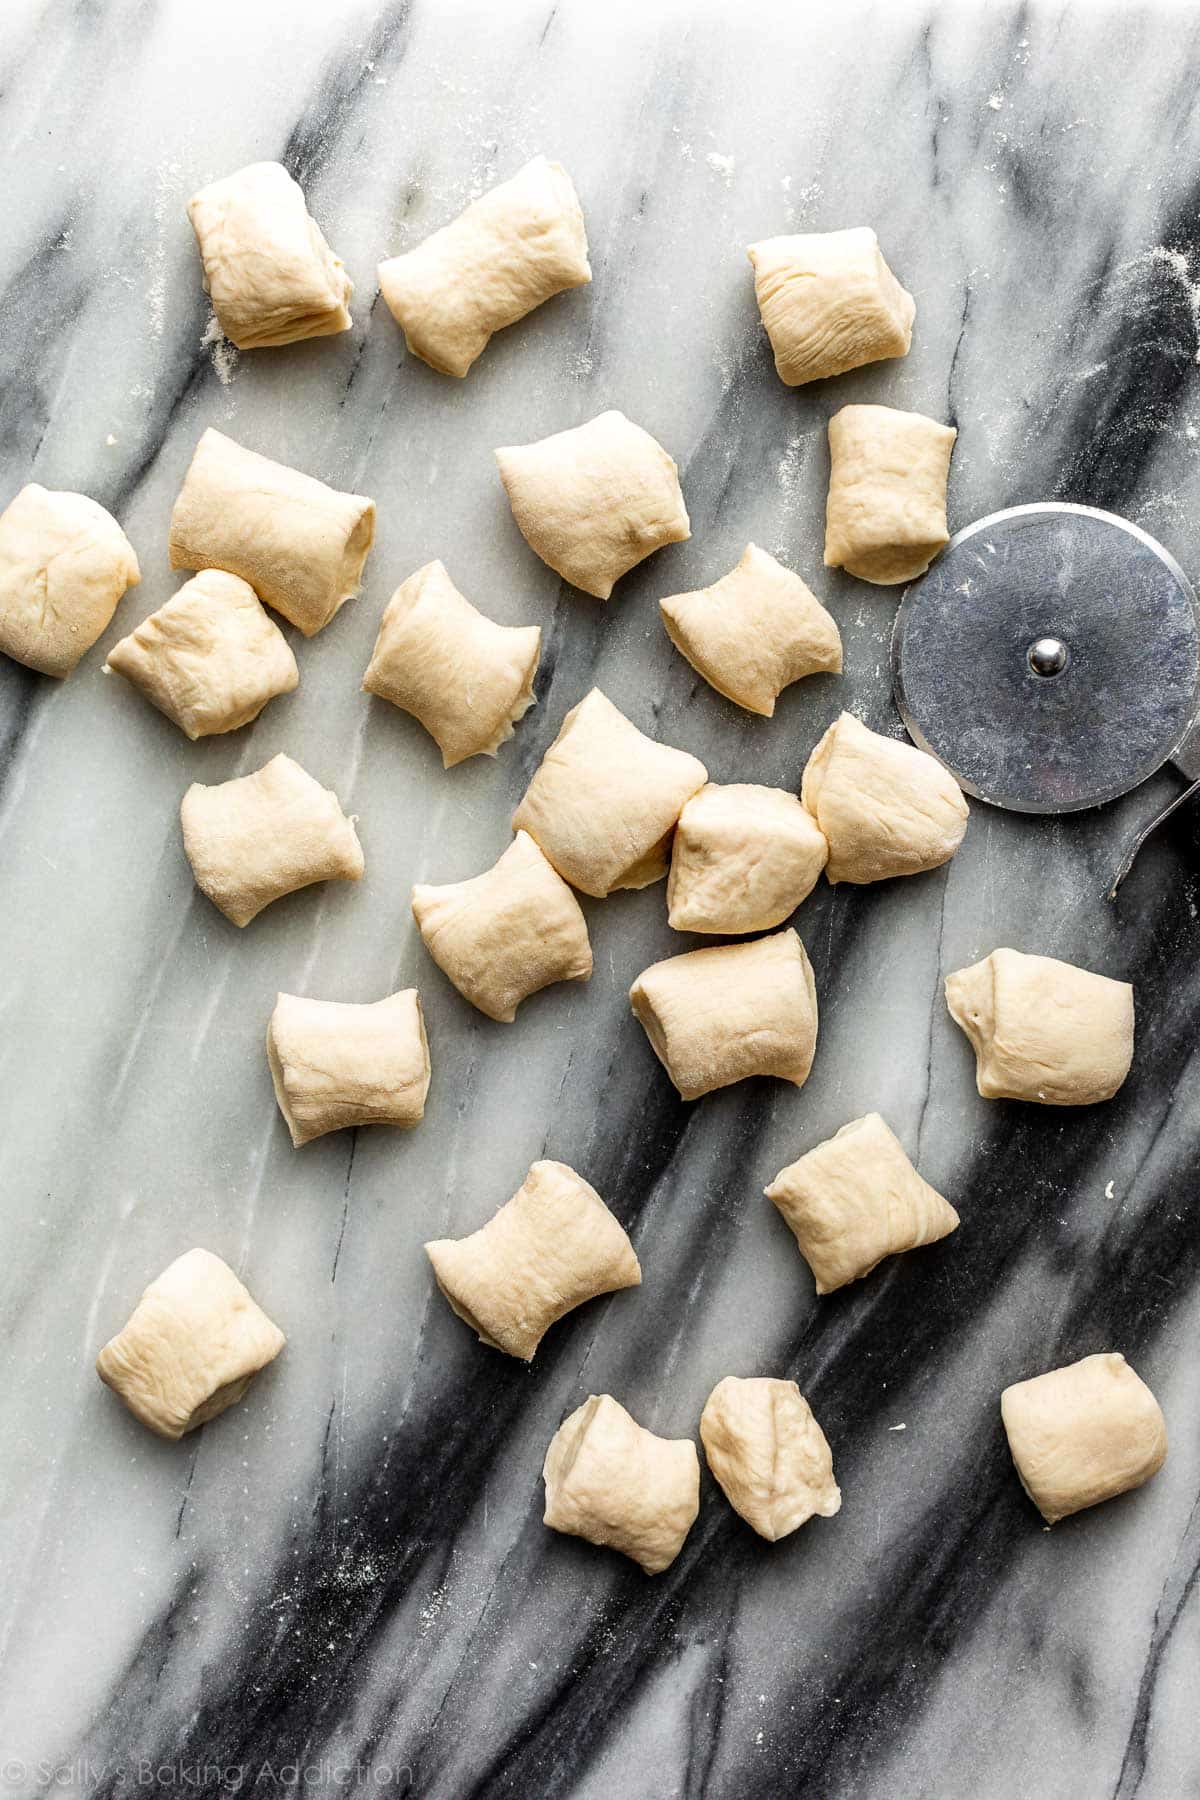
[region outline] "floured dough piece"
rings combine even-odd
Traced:
[[[875,232],[866,226],[825,233],[778,236],[752,245],[747,253],[753,266],[759,310],[774,352],[777,372],[786,385],[798,385],[846,372],[879,360],[905,356],[910,349],[915,303],[884,262]]]
[[[569,1311],[600,1295],[641,1284],[641,1269],[627,1234],[596,1191],[571,1168],[557,1161],[534,1162],[521,1187],[482,1228],[465,1238],[432,1241],[425,1244],[438,1284],[455,1313],[476,1332],[482,1343],[530,1362],[546,1330]]]
[[[1053,959],[999,947],[981,962],[947,976],[945,987],[948,1009],[975,1049],[978,1093],[986,1099],[1013,1099],[1052,1105],[1086,1105],[1111,1099],[1129,1073],[1134,1048],[1134,1002],[1132,985]]]
[[[946,496],[951,455],[957,430],[923,415],[877,405],[848,405],[833,416],[827,425],[832,463],[827,501],[824,562],[879,586],[909,582],[925,572],[949,539]]]
[[[586,921],[574,894],[528,834],[521,830],[493,867],[471,880],[440,886],[419,884],[412,889],[412,910],[427,950],[462,995],[487,1016],[510,1024],[524,999],[558,981],[590,979],[593,963]]]
[[[699,1460],[692,1440],[666,1440],[642,1428],[611,1395],[592,1396],[563,1422],[548,1448],[543,1470],[546,1492],[544,1523],[551,1528],[617,1550],[635,1560],[647,1574],[659,1574],[675,1560],[699,1511]]]
[[[276,1098],[296,1148],[335,1130],[371,1125],[391,1125],[407,1129],[421,1122],[431,1076],[430,1057],[418,992],[410,988],[370,1004],[330,1002],[280,992],[266,1032],[267,1053]]]
[[[278,754],[254,774],[211,786],[194,783],[183,796],[181,815],[185,850],[198,886],[235,925],[243,928],[266,906],[285,895],[316,882],[335,879],[360,880],[365,864],[353,821],[345,817],[334,793],[325,789],[288,756]]]
[[[742,1379],[731,1376],[722,1380],[709,1396],[700,1420],[700,1433],[709,1467],[733,1508],[761,1537],[774,1542],[798,1529],[815,1514],[832,1518],[841,1508],[841,1494],[834,1477],[830,1446],[795,1381],[769,1378]]]
[[[254,453],[209,427],[201,436],[170,519],[169,556],[172,569],[223,569],[247,581],[262,600],[310,637],[329,623],[344,602],[357,593],[375,530],[375,503],[368,498],[340,492],[307,475]]]
[[[432,234],[412,251],[380,263],[378,273],[383,298],[404,332],[409,351],[441,373],[464,378],[495,332],[514,323],[558,293],[591,281],[583,214],[570,177],[562,166],[538,155],[510,179],[474,201],[454,222]]]
[[[277,1356],[287,1341],[222,1258],[197,1247],[178,1258],[146,1289],[125,1327],[98,1354],[96,1372],[140,1420],[159,1436],[175,1440],[215,1417],[242,1399],[254,1375]]]
[[[807,761],[802,780],[801,798],[829,844],[826,874],[830,883],[862,884],[932,870],[953,857],[965,833],[969,810],[960,788],[948,771],[930,754],[870,730],[850,713],[842,713],[824,734]]]
[[[1152,1392],[1118,1353],[1101,1353],[1006,1388],[1001,1397],[1001,1414],[1013,1459],[1024,1490],[1049,1524],[1144,1484],[1159,1470],[1167,1457],[1167,1435],[1162,1411]]]
[[[768,930],[782,923],[810,893],[827,861],[828,849],[824,836],[795,795],[781,789],[753,784],[708,784],[685,804],[676,827],[667,892],[668,922],[674,930],[729,935]]]
[[[514,725],[534,703],[533,682],[540,654],[541,631],[538,627],[505,627],[484,616],[458,591],[441,562],[433,560],[408,578],[394,593],[384,613],[373,654],[362,684],[365,691],[381,696],[415,717],[438,743],[446,769],[478,754],[495,755],[500,745],[513,735]]]
[[[31,669],[65,679],[108,626],[125,591],[141,581],[137,555],[118,524],[104,508],[86,496],[30,484],[21,489],[0,517],[0,651]]]
[[[617,580],[658,549],[690,537],[690,526],[674,462],[654,438],[618,411],[606,411],[586,424],[528,445],[499,448],[495,454],[516,523],[534,552],[569,583],[600,599],[608,599]]]
[[[548,749],[513,817],[513,828],[527,831],[562,877],[584,892],[600,899],[616,889],[647,887],[665,876],[670,835],[686,801],[704,785],[708,773],[699,759],[646,737],[596,687],[566,715],[555,742]]]

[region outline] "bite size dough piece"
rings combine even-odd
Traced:
[[[662,1573],[676,1558],[699,1511],[699,1461],[693,1441],[664,1439],[639,1425],[611,1395],[592,1396],[565,1420],[550,1443],[543,1470],[546,1492],[544,1523],[551,1528],[617,1550],[635,1560],[648,1575]]]
[[[492,868],[467,881],[439,886],[418,884],[412,890],[412,910],[426,949],[462,995],[493,1020],[511,1024],[522,1001],[555,982],[590,979],[593,962],[586,921],[574,894],[526,832],[520,831]]]
[[[365,862],[352,819],[346,818],[334,793],[324,788],[291,758],[279,753],[255,773],[212,786],[193,783],[180,803],[184,845],[197,885],[236,926],[244,927],[267,905],[291,892],[324,880],[360,880]]]
[[[498,448],[495,454],[516,524],[535,553],[552,569],[578,589],[606,601],[616,581],[659,548],[690,538],[690,523],[679,484],[676,464],[655,439],[617,410],[602,413],[588,423],[528,445]]]
[[[357,594],[364,565],[375,535],[375,506],[372,500],[332,489],[316,479],[248,450],[210,427],[201,436],[170,519],[169,558],[173,569],[222,569],[247,581],[262,600],[310,637],[327,625],[345,601]]]
[[[874,585],[893,585],[910,581],[924,573],[949,539],[946,499],[951,454],[957,435],[956,430],[924,415],[877,405],[846,405],[828,422],[831,470],[827,501],[824,561]]]
[[[116,1393],[141,1422],[163,1438],[175,1440],[212,1419],[242,1399],[254,1375],[272,1361],[284,1347],[285,1336],[255,1302],[231,1268],[220,1257],[196,1247],[175,1260],[145,1290],[126,1326],[100,1350],[95,1367],[102,1381]]]
[[[685,804],[675,831],[667,893],[668,921],[673,930],[734,935],[771,929],[786,920],[813,888],[827,860],[828,847],[820,829],[795,795],[781,789],[754,784],[708,784]]]
[[[389,1125],[410,1129],[421,1121],[431,1076],[430,1056],[418,991],[410,988],[373,1003],[359,1004],[324,1001],[280,992],[268,1026],[266,1048],[276,1099],[296,1148],[332,1131],[370,1125]]]
[[[141,581],[137,556],[120,526],[104,508],[84,495],[27,484],[0,516],[0,651],[29,668],[60,679],[67,677],[109,624],[125,591]]]
[[[751,246],[747,253],[754,269],[756,296],[762,321],[770,339],[779,378],[788,385],[798,385],[843,373],[880,360],[905,356],[909,352],[916,303],[893,275],[881,253],[875,232],[867,226],[824,233],[777,236]]]
[[[1159,1470],[1167,1457],[1167,1435],[1162,1411],[1152,1392],[1119,1353],[1101,1353],[1008,1387],[1001,1395],[1001,1413],[1012,1457],[1023,1488],[1048,1524],[1144,1484]]]
[[[796,1530],[814,1515],[833,1517],[842,1504],[827,1439],[795,1382],[773,1378],[723,1379],[709,1396],[700,1420],[700,1432],[708,1465],[733,1508],[761,1537],[774,1542]]]
[[[947,976],[945,987],[948,1009],[976,1052],[977,1092],[986,1099],[1012,1099],[1051,1105],[1087,1105],[1112,1099],[1128,1075],[1134,1049],[1134,1002],[1132,985],[1053,959],[1001,947],[976,964]]]
[[[275,346],[349,330],[352,323],[347,304],[354,286],[308,211],[302,190],[280,163],[254,163],[199,190],[187,207],[204,267],[204,282],[223,334],[240,349]]]
[[[476,1332],[482,1343],[529,1362],[548,1328],[572,1309],[597,1296],[641,1284],[641,1269],[627,1234],[592,1186],[565,1163],[540,1160],[532,1165],[522,1186],[483,1227],[466,1238],[437,1240],[424,1244],[439,1286],[454,1312]]]
[[[564,880],[593,897],[603,898],[616,889],[646,887],[666,876],[669,839],[685,803],[708,780],[706,767],[692,755],[656,742],[642,733],[595,687],[564,718],[560,731],[540,763],[512,820],[514,830],[526,830]]]
[[[591,282],[583,214],[571,178],[562,166],[538,155],[513,176],[472,203],[454,222],[432,234],[412,251],[380,263],[378,273],[383,298],[403,331],[409,351],[441,373],[464,378],[495,332],[513,324],[558,293]]]
[[[952,776],[934,757],[909,745],[869,730],[860,720],[845,711],[827,730],[808,759],[802,778],[801,799],[828,842],[829,854],[825,872],[830,883],[862,884],[928,871],[945,863],[955,854],[964,835],[969,814],[965,798]]]
[[[384,612],[372,657],[362,684],[364,690],[382,697],[415,717],[439,745],[446,769],[478,754],[495,755],[500,745],[512,736],[515,724],[535,702],[533,683],[540,655],[540,627],[505,627],[482,615],[456,588],[441,561],[430,562],[407,579],[394,593]]]

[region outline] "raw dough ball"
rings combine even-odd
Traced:
[[[669,925],[675,930],[730,935],[767,930],[782,923],[811,891],[827,861],[828,844],[812,818],[794,795],[781,789],[749,784],[709,784],[684,805],[675,831],[667,896]]]
[[[777,695],[789,684],[819,671],[841,672],[843,647],[835,621],[800,578],[754,544],[749,544],[736,568],[709,588],[665,598],[658,603],[667,632],[681,653],[715,690],[745,709],[765,717],[773,717]]]
[[[947,976],[945,987],[948,1009],[976,1051],[978,1093],[988,1099],[1006,1098],[1055,1105],[1084,1105],[1109,1100],[1121,1088],[1131,1065],[1134,1041],[1133,986],[1055,959],[999,948],[980,962]]]
[[[1049,1524],[1141,1485],[1157,1472],[1167,1456],[1167,1436],[1162,1412],[1153,1394],[1118,1352],[1090,1355],[1077,1362],[1008,1387],[1001,1396],[1001,1413],[1013,1460],[1025,1491]]]
[[[495,755],[500,745],[513,735],[514,725],[534,703],[533,682],[539,660],[541,633],[538,627],[504,627],[484,616],[458,591],[441,562],[433,560],[407,579],[394,593],[384,613],[373,654],[362,685],[415,717],[438,743],[446,769],[478,754]]]
[[[803,773],[801,799],[829,843],[826,873],[829,882],[860,884],[928,871],[945,863],[954,855],[966,830],[968,806],[955,780],[935,758],[912,746],[869,730],[852,714],[842,713],[813,749]]]
[[[425,1245],[437,1282],[455,1313],[476,1332],[481,1342],[530,1362],[546,1330],[570,1310],[599,1295],[641,1284],[641,1269],[627,1234],[593,1188],[569,1166],[551,1160],[533,1163],[522,1186],[484,1226],[466,1238],[438,1240]]]
[[[410,1128],[421,1122],[431,1074],[428,1044],[417,989],[408,989],[370,1004],[338,1003],[280,993],[268,1026],[266,1046],[276,1098],[296,1148],[334,1130],[379,1124]]]
[[[773,349],[778,376],[788,385],[797,385],[846,372],[879,360],[904,356],[910,348],[915,303],[884,262],[875,232],[866,226],[825,233],[778,236],[752,245],[747,253],[753,266],[759,310]]]
[[[107,627],[125,590],[141,581],[137,556],[117,522],[98,504],[82,494],[48,490],[34,483],[23,488],[0,517],[0,650],[28,668],[64,679]]]
[[[328,624],[343,603],[357,593],[376,527],[374,501],[334,490],[314,478],[249,451],[210,427],[201,437],[171,515],[169,537],[170,567],[177,569],[223,569],[248,581],[262,600],[310,637]]]
[[[404,332],[409,351],[442,373],[464,378],[495,332],[514,323],[558,293],[591,281],[583,215],[567,170],[539,155],[512,177],[473,202],[454,222],[431,235],[412,251],[381,263],[378,272],[383,298]]]
[[[496,458],[516,523],[534,552],[569,583],[600,599],[608,599],[617,580],[659,548],[690,537],[690,526],[674,462],[656,440],[618,411],[607,411],[580,427],[555,434],[534,444],[496,449]]]
[[[710,1395],[701,1416],[700,1433],[709,1467],[733,1508],[764,1538],[774,1542],[794,1531],[815,1514],[832,1518],[841,1508],[841,1494],[833,1474],[832,1458],[828,1442],[795,1381],[767,1378],[742,1379],[731,1376],[721,1381]]]
[[[486,1015],[501,1022],[512,1022],[522,1001],[559,980],[589,980],[593,965],[586,921],[575,896],[528,834],[521,830],[493,867],[474,879],[442,886],[418,885],[412,889],[412,910],[427,950],[462,995]]]
[[[700,949],[661,961],[644,970],[629,992],[633,1011],[645,1029],[653,1049],[683,1099],[690,1100],[754,1075],[773,1075],[802,1087],[809,1074],[816,1046],[818,1015],[813,973],[803,945],[793,929],[751,942]]]
[[[561,875],[583,892],[601,899],[615,889],[647,887],[666,875],[668,840],[685,803],[707,780],[707,771],[697,758],[646,737],[596,687],[570,711],[532,779],[512,821],[514,829],[525,829]]]
[[[664,1571],[677,1556],[699,1511],[699,1460],[692,1440],[666,1440],[642,1428],[611,1395],[592,1396],[563,1422],[548,1448],[543,1470],[546,1492],[544,1523],[551,1528],[617,1550],[637,1561],[647,1575]]]
[[[201,189],[187,204],[204,267],[204,282],[223,334],[241,349],[279,345],[346,331],[352,323],[347,304],[354,287],[306,208],[304,192],[279,163],[261,161]]]
[[[360,880],[365,863],[352,820],[346,818],[334,793],[323,788],[291,758],[280,753],[255,773],[212,786],[194,783],[183,796],[181,815],[185,851],[198,886],[235,925],[244,928],[267,904],[312,883],[335,879]]]
[[[159,1436],[174,1440],[200,1426],[242,1399],[255,1373],[271,1362],[285,1345],[285,1336],[258,1306],[229,1266],[220,1257],[197,1247],[178,1258],[147,1288],[123,1330],[103,1347],[96,1361],[97,1373],[140,1420]]]
[[[960,1221],[956,1210],[917,1173],[899,1142],[879,1114],[872,1113],[850,1123],[779,1173],[765,1192],[783,1215],[814,1275],[817,1295],[827,1294],[870,1273],[887,1256],[936,1242],[956,1229]]]
[[[946,494],[951,454],[957,430],[925,416],[878,405],[848,405],[830,419],[828,429],[831,456],[824,561],[827,566],[842,567],[855,576],[880,586],[907,582],[924,573],[949,538],[946,511]]]

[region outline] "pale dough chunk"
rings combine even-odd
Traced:
[[[960,1221],[956,1210],[916,1172],[899,1142],[879,1114],[872,1113],[851,1122],[778,1174],[765,1193],[784,1217],[814,1275],[817,1295],[827,1294],[870,1273],[885,1257],[938,1241],[956,1229]]]
[[[636,1561],[648,1575],[660,1573],[675,1560],[699,1511],[699,1460],[692,1440],[667,1440],[641,1427],[611,1395],[592,1396],[563,1422],[548,1448],[543,1470],[546,1492],[544,1523],[551,1528],[621,1552]]]
[[[934,757],[912,746],[869,730],[852,714],[842,713],[814,748],[803,772],[801,798],[829,844],[826,876],[831,883],[863,884],[932,870],[953,858],[966,830],[968,806],[955,780]]]
[[[538,627],[504,627],[484,616],[458,591],[441,562],[433,560],[407,579],[394,593],[384,613],[372,657],[362,684],[364,690],[382,697],[415,717],[438,743],[446,769],[478,754],[495,755],[500,745],[512,736],[515,724],[534,703],[533,682],[540,654],[541,631]]]
[[[842,671],[842,646],[837,624],[802,579],[752,543],[732,571],[709,588],[663,598],[659,604],[667,634],[686,659],[717,692],[755,714],[772,717],[779,692],[792,683],[814,673]]]
[[[262,600],[310,637],[328,624],[343,603],[357,593],[376,527],[373,500],[335,490],[314,478],[248,450],[210,427],[202,434],[170,518],[169,566],[176,569],[223,569],[247,581]]]
[[[631,1005],[655,1052],[683,1099],[691,1100],[751,1076],[771,1075],[802,1086],[810,1073],[817,1039],[818,1014],[813,971],[796,931],[789,929],[748,943],[700,949],[660,961],[643,971],[630,990]]]
[[[755,272],[756,295],[762,321],[770,339],[778,375],[787,385],[798,385],[846,372],[879,360],[901,357],[909,352],[915,309],[913,298],[895,278],[881,254],[875,232],[867,226],[825,233],[778,236],[755,244],[747,252]]]
[[[769,1378],[742,1379],[731,1376],[722,1380],[709,1396],[700,1420],[700,1433],[709,1467],[733,1508],[762,1537],[774,1542],[796,1530],[814,1515],[833,1517],[841,1508],[841,1494],[834,1477],[830,1446],[795,1381]]]
[[[303,191],[279,163],[261,161],[200,189],[187,206],[204,267],[204,282],[223,334],[241,349],[281,345],[349,330],[352,323],[347,304],[354,287],[308,211]]]
[[[924,573],[948,540],[946,497],[951,454],[957,430],[925,416],[878,405],[847,405],[829,420],[831,471],[827,502],[824,561],[827,566],[842,567],[855,576],[880,586],[907,582]]]
[[[732,935],[767,930],[784,922],[811,891],[825,865],[829,851],[824,836],[796,796],[782,789],[750,784],[709,784],[692,797],[684,807],[675,830],[667,895],[669,925],[675,930]]]
[[[522,1186],[482,1228],[465,1238],[432,1241],[424,1244],[439,1286],[455,1313],[476,1332],[482,1343],[531,1362],[546,1330],[566,1313],[600,1295],[641,1284],[641,1269],[627,1234],[596,1191],[571,1168],[556,1161],[539,1161],[532,1165]]]
[[[479,876],[456,884],[413,886],[412,910],[427,950],[462,995],[481,1011],[497,1021],[511,1023],[524,999],[558,981],[590,979],[593,963],[586,921],[574,894],[528,834],[521,830],[493,867]]]
[[[421,1122],[431,1076],[429,1052],[418,991],[410,988],[371,1004],[340,1003],[280,993],[267,1030],[266,1046],[275,1095],[296,1148],[335,1130],[371,1125],[391,1125],[407,1129]]]
[[[1001,1395],[1001,1414],[1013,1460],[1024,1490],[1049,1524],[1144,1484],[1160,1469],[1167,1455],[1167,1435],[1162,1411],[1152,1392],[1119,1353],[1101,1353],[1008,1387]]]
[[[646,737],[596,687],[566,715],[555,742],[548,749],[513,818],[513,828],[527,831],[562,877],[587,894],[601,899],[615,889],[646,887],[666,876],[669,838],[686,801],[704,785],[708,773],[699,759]]]
[[[175,1440],[215,1417],[242,1399],[254,1375],[277,1356],[287,1341],[225,1262],[211,1252],[196,1248],[179,1257],[147,1287],[125,1327],[98,1354],[96,1372],[142,1422],[161,1437]]]
[[[1052,1105],[1086,1105],[1111,1099],[1129,1073],[1134,1048],[1134,1002],[1132,985],[1053,959],[1000,947],[980,962],[947,976],[945,987],[948,1009],[975,1049],[978,1093],[986,1099],[1012,1099]]]
[[[654,438],[618,411],[607,411],[582,426],[558,433],[533,444],[496,449],[499,469],[517,525],[534,552],[567,582],[604,601],[618,579],[661,547],[690,537],[690,526],[674,462]]]
[[[336,879],[360,880],[365,864],[353,821],[345,817],[334,793],[323,788],[293,760],[280,753],[255,773],[212,786],[194,783],[183,796],[181,815],[185,851],[198,886],[235,925],[243,928],[265,907],[286,894],[317,882]]]
[[[66,678],[107,627],[125,590],[141,581],[137,555],[118,524],[104,508],[86,496],[29,484],[18,493],[0,517],[0,650],[25,666],[56,678]]]
[[[567,170],[539,155],[512,177],[475,201],[452,223],[432,234],[412,251],[380,263],[378,273],[383,298],[404,332],[409,351],[443,374],[464,378],[495,332],[516,322],[555,295],[591,281],[583,214]]]

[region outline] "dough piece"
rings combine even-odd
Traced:
[[[722,1380],[709,1396],[700,1420],[700,1433],[709,1467],[733,1508],[761,1537],[774,1542],[796,1530],[815,1514],[832,1518],[841,1508],[841,1494],[834,1477],[830,1447],[806,1400],[793,1381],[768,1378],[741,1379],[731,1376]]]
[[[596,1191],[571,1168],[556,1161],[533,1163],[522,1186],[481,1229],[461,1240],[445,1239],[424,1244],[440,1288],[455,1313],[476,1332],[482,1343],[529,1362],[550,1325],[578,1306],[597,1296],[641,1284],[641,1269],[627,1234]]]
[[[611,1395],[592,1396],[563,1422],[548,1448],[543,1470],[546,1492],[544,1523],[551,1528],[618,1551],[632,1558],[650,1575],[662,1572],[675,1560],[699,1511],[699,1460],[692,1440],[667,1440],[641,1427]]]
[[[827,425],[832,463],[827,501],[824,562],[879,586],[909,582],[925,572],[948,540],[946,497],[951,454],[957,430],[923,415],[877,405],[848,405],[833,416]]]
[[[956,1229],[960,1222],[958,1212],[917,1173],[899,1142],[879,1114],[871,1113],[846,1125],[799,1160],[781,1170],[765,1193],[784,1217],[814,1275],[817,1295],[827,1294],[870,1273],[885,1257],[938,1241]]]
[[[477,754],[496,755],[499,746],[512,736],[515,724],[535,702],[533,684],[540,653],[540,627],[504,627],[484,616],[458,591],[441,562],[433,560],[407,579],[394,593],[384,613],[373,654],[361,686],[414,716],[437,742],[447,769]]]
[[[670,835],[685,804],[707,781],[706,767],[690,754],[658,743],[642,733],[595,687],[566,716],[513,817],[513,828],[526,830],[561,876],[583,892],[601,899],[617,888],[643,888],[665,877]]]
[[[268,1026],[266,1046],[276,1098],[296,1148],[332,1131],[370,1125],[392,1125],[407,1129],[420,1123],[431,1078],[430,1057],[418,992],[411,988],[369,1004],[338,1003],[280,993]]]
[[[1051,1105],[1085,1105],[1110,1100],[1122,1086],[1131,1065],[1134,1043],[1134,1006],[1132,985],[1053,959],[1000,947],[980,962],[947,976],[945,987],[948,1009],[975,1049],[978,1093],[986,1099],[1013,1099]]]
[[[64,679],[109,625],[123,593],[141,580],[137,558],[122,529],[106,510],[86,496],[27,484],[0,517],[0,651],[31,669]]]
[[[365,864],[353,821],[344,815],[335,794],[323,788],[292,759],[280,753],[255,773],[212,786],[193,783],[182,798],[181,817],[185,850],[198,886],[237,927],[244,927],[266,906],[285,895],[317,882],[336,879],[360,880]]]
[[[873,229],[860,227],[826,233],[778,236],[755,244],[747,252],[755,272],[756,295],[762,321],[771,342],[778,376],[788,385],[798,385],[846,372],[874,362],[908,354],[916,303],[887,267]]]
[[[403,330],[409,351],[440,372],[464,378],[495,332],[514,323],[557,294],[592,280],[582,210],[570,177],[562,166],[538,155],[511,178],[472,203],[454,222],[431,235],[412,251],[381,263],[377,272],[385,302]]]
[[[169,538],[170,567],[177,569],[221,569],[243,578],[262,600],[310,637],[327,625],[345,601],[356,595],[375,531],[374,501],[335,490],[313,478],[248,450],[210,427],[201,437],[171,515]]]
[[[843,712],[824,734],[807,761],[802,780],[801,798],[829,844],[826,874],[830,883],[863,884],[927,871],[946,863],[960,846],[968,819],[968,805],[953,777],[934,757],[909,745],[869,730],[853,715]]]
[[[1163,1413],[1153,1394],[1120,1353],[1102,1353],[1008,1387],[1001,1395],[1001,1415],[1021,1486],[1049,1524],[1144,1484],[1165,1462],[1168,1445]]]
[[[299,677],[295,658],[285,638],[266,613],[251,587],[238,577],[219,570],[206,570],[185,583],[178,593],[111,649],[103,671],[120,673],[192,740],[237,729],[255,719],[269,700],[297,688]]]
[[[558,981],[590,979],[593,963],[586,921],[573,892],[527,833],[521,830],[493,867],[473,879],[441,886],[417,885],[412,890],[412,910],[427,950],[462,995],[490,1018],[510,1024],[524,999]]]
[[[644,970],[630,990],[631,1005],[655,1052],[683,1099],[691,1100],[751,1076],[772,1075],[803,1087],[811,1068],[817,1039],[818,1015],[814,979],[807,955],[795,930],[787,929],[775,935],[745,943],[700,949],[661,961]]]
[[[212,1419],[242,1399],[254,1375],[277,1357],[287,1341],[222,1258],[198,1247],[177,1258],[146,1289],[125,1327],[100,1350],[95,1367],[102,1381],[114,1391],[139,1420],[160,1436],[174,1441]]]
[[[275,346],[349,330],[352,322],[347,306],[354,286],[307,210],[303,191],[279,163],[260,161],[205,187],[190,200],[187,209],[203,262],[204,282],[223,334],[240,349]]]
[[[567,582],[605,601],[617,580],[660,548],[690,538],[690,525],[673,460],[653,437],[616,410],[602,413],[588,423],[528,445],[498,448],[495,455],[516,523],[533,551]]]
[[[731,935],[772,929],[788,918],[814,886],[829,856],[825,838],[796,796],[782,789],[750,784],[709,784],[687,802],[680,816],[674,836],[667,898],[669,923],[674,930]]]

